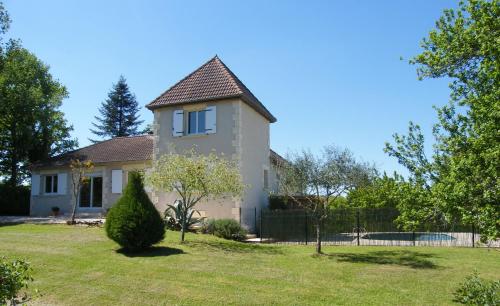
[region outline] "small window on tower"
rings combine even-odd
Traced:
[[[206,115],[205,110],[200,111],[188,112],[188,134],[202,134],[206,132],[206,119],[205,121]]]

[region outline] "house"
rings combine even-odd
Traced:
[[[202,216],[209,218],[234,218],[250,229],[255,228],[259,211],[268,204],[268,191],[277,188],[277,176],[274,167],[281,157],[270,149],[270,124],[277,120],[270,112],[250,91],[222,61],[216,56],[173,86],[145,107],[154,113],[153,134],[129,137],[118,137],[88,146],[56,157],[33,166],[31,208],[31,215],[49,215],[52,207],[57,205],[62,213],[69,213],[74,199],[71,191],[72,183],[70,179],[69,163],[71,159],[92,160],[96,166],[82,187],[77,209],[78,214],[102,214],[114,204],[119,197],[127,181],[128,172],[135,170],[147,170],[155,159],[174,150],[179,153],[195,146],[198,153],[207,154],[213,151],[237,162],[244,184],[248,186],[241,199],[223,199],[200,202],[197,207]],[[160,211],[164,211],[167,204],[173,203],[177,198],[174,193],[164,193],[146,188],[149,196]]]

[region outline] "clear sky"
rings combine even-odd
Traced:
[[[443,9],[456,7],[458,1],[436,0],[406,1],[188,1],[70,1],[2,0],[13,21],[9,36],[21,39],[25,46],[51,67],[51,73],[68,88],[70,95],[62,107],[67,119],[74,127],[73,137],[77,137],[81,146],[89,144],[89,129],[99,106],[121,74],[126,77],[141,106],[141,116],[147,123],[152,121],[152,113],[143,107],[180,79],[217,54],[279,120],[271,126],[271,147],[281,154],[304,148],[317,152],[327,143],[349,148],[364,161],[375,162],[379,169],[387,171],[402,170],[395,160],[383,153],[384,142],[390,140],[394,132],[404,133],[410,120],[421,124],[430,143],[431,126],[437,120],[432,105],[444,105],[448,100],[448,80],[417,80],[415,69],[406,60],[420,52],[420,42],[434,26]]]

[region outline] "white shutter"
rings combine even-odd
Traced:
[[[174,110],[173,112],[173,116],[172,133],[173,137],[178,137],[183,136],[184,132],[184,111],[182,110]]]
[[[206,118],[205,129],[207,134],[212,134],[216,133],[216,106],[210,106],[205,109]]]
[[[31,194],[32,196],[37,195],[39,195],[40,181],[40,175],[34,174],[33,173],[31,180]]]
[[[112,170],[112,193],[122,193],[123,174],[123,171],[121,170]]]
[[[58,194],[64,195],[65,193],[66,195],[67,183],[67,174],[65,173],[59,173],[58,176]]]

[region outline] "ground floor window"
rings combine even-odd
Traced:
[[[102,177],[98,176],[93,176],[91,177],[85,177],[82,183],[80,193],[80,197],[79,206],[85,208],[98,207],[102,207],[102,199],[103,181]]]
[[[58,175],[48,175],[46,176],[45,177],[45,192],[46,194],[57,193],[58,191]]]

